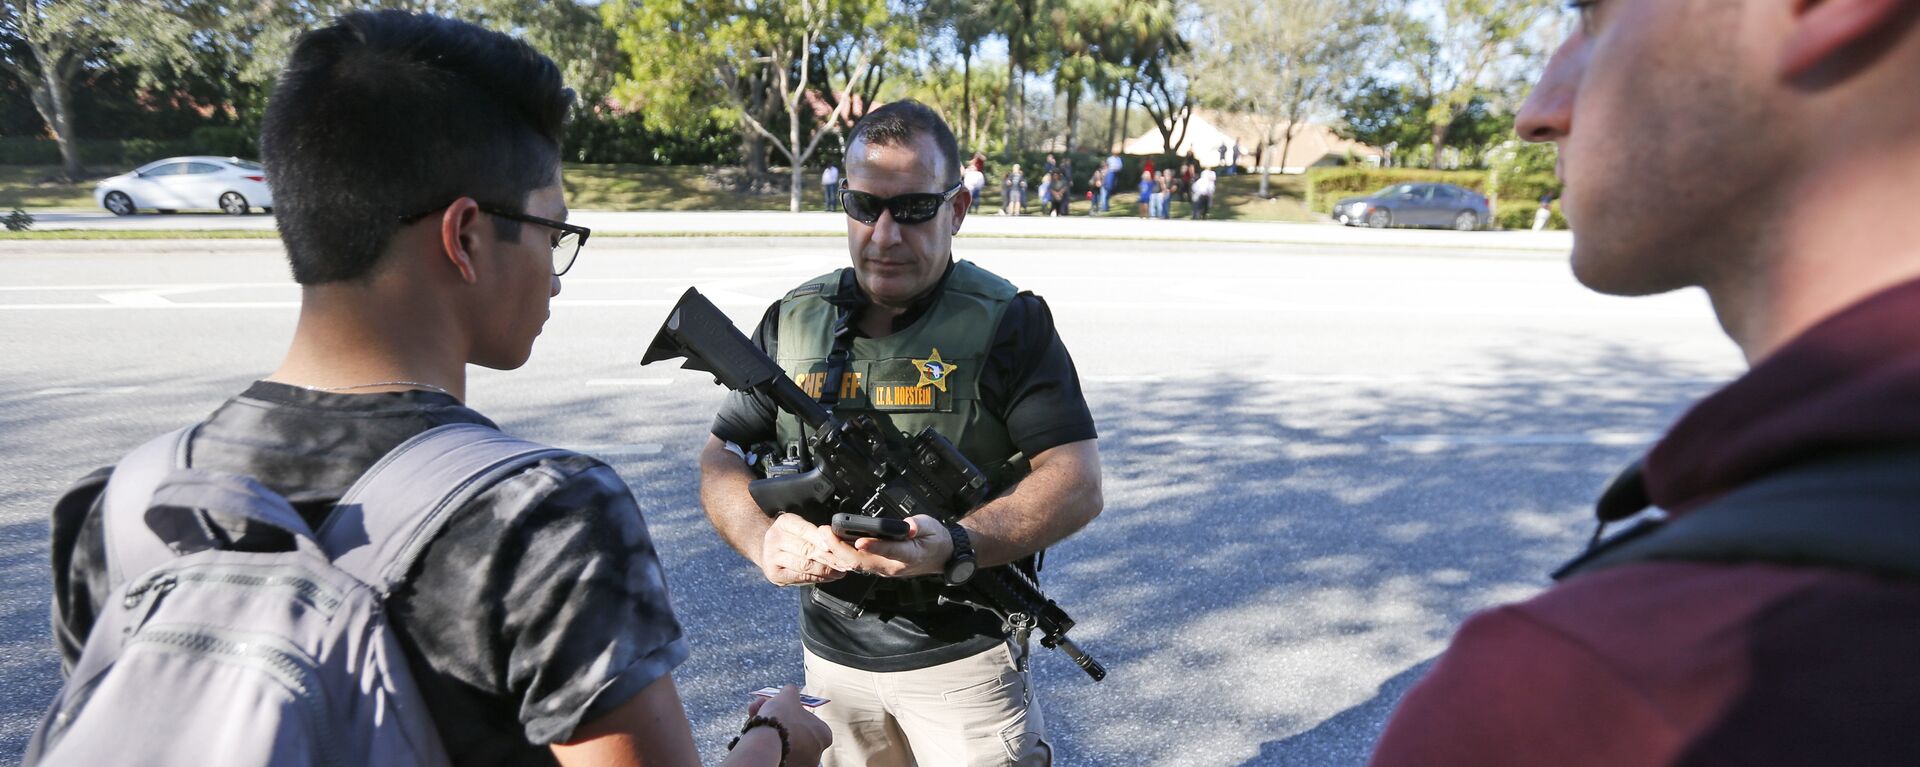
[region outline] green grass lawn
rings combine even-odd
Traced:
[[[733,187],[734,169],[722,167],[566,164],[563,175],[569,207],[574,209],[648,211],[725,211],[730,210],[783,211],[788,209],[789,197],[782,175],[779,190],[760,194],[737,192]],[[821,204],[816,173],[810,173],[803,201],[803,209],[818,209]]]
[[[34,166],[0,165],[0,214],[13,209],[42,210],[78,209],[90,210],[99,208],[91,196],[95,181],[68,182],[59,179],[60,166]]]
[[[789,199],[784,187],[761,195],[734,190],[734,169],[690,166],[651,166],[568,164],[563,175],[570,208],[608,210],[723,211],[727,210],[786,211]],[[1323,221],[1304,206],[1303,176],[1272,176],[1271,200],[1258,197],[1258,175],[1220,176],[1212,218],[1224,220],[1263,221]],[[17,207],[33,211],[98,209],[92,197],[93,180],[74,183],[57,180],[58,166],[0,166],[0,214]],[[1138,215],[1137,195],[1128,190],[1114,198],[1106,217],[1129,217]],[[816,177],[810,173],[803,206],[809,210],[818,210],[822,203]],[[1001,204],[997,190],[990,188],[981,210],[989,213]],[[1177,201],[1171,204],[1171,217],[1188,218],[1190,205]],[[1086,215],[1088,206],[1083,193],[1073,204],[1074,215]],[[1040,213],[1037,201],[1026,207],[1028,216]]]

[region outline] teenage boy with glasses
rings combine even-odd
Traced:
[[[284,496],[316,530],[354,480],[399,444],[438,425],[493,423],[464,403],[467,365],[512,369],[525,363],[588,229],[568,224],[559,168],[562,127],[573,98],[552,61],[506,36],[448,19],[392,11],[352,13],[299,39],[267,107],[260,144],[276,194],[276,221],[303,300],[292,343],[280,367],[214,412],[196,431],[187,448],[192,466],[252,477]],[[670,672],[690,654],[671,607],[661,566],[631,491],[612,469],[591,457],[570,453],[536,463],[453,509],[402,588],[383,602],[451,763],[502,765],[696,765],[700,758]],[[55,634],[69,666],[77,655],[110,594],[99,502],[62,503],[54,512]],[[790,689],[757,709],[781,726],[751,722],[727,763],[812,765],[831,735]],[[75,501],[106,473],[103,468],[66,496]]]
[[[826,765],[1043,765],[1052,763],[1025,663],[1027,647],[1011,646],[998,617],[935,601],[942,583],[962,582],[969,568],[948,566],[977,556],[978,565],[1033,568],[1033,555],[1085,526],[1102,508],[1096,432],[1073,366],[1043,300],[970,263],[952,259],[951,246],[973,200],[958,176],[957,149],[949,127],[927,106],[907,100],[878,108],[856,124],[849,141],[841,199],[847,215],[851,266],[808,281],[768,308],[754,335],[757,344],[842,413],[873,412],[904,432],[934,427],[1009,491],[950,528],[925,515],[913,517],[913,535],[903,542],[862,539],[849,543],[791,513],[769,520],[746,490],[756,471],[744,459],[753,448],[770,447],[783,454],[801,438],[793,418],[780,416],[769,399],[749,392],[728,395],[701,456],[703,504],[716,529],[774,585],[804,586],[849,578],[875,579],[875,597],[860,613],[816,588],[803,588],[801,628],[809,692],[834,701],[818,712],[832,726],[835,746],[826,752]]]

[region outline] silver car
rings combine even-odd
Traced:
[[[94,191],[95,200],[104,208],[118,216],[132,215],[144,209],[167,213],[182,210],[217,210],[236,215],[246,214],[256,207],[270,212],[273,202],[262,166],[254,162],[231,157],[192,156],[170,158],[152,162],[133,171],[101,180]]]
[[[1337,222],[1347,225],[1364,225],[1374,228],[1397,226],[1446,227],[1463,231],[1473,231],[1487,226],[1494,220],[1489,202],[1482,194],[1452,184],[1434,183],[1408,183],[1394,185],[1368,196],[1343,199],[1334,204],[1332,214]]]

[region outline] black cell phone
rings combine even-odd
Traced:
[[[905,520],[875,517],[860,514],[838,513],[832,518],[831,527],[839,538],[850,541],[865,537],[896,541],[906,540],[912,531],[911,525]]]

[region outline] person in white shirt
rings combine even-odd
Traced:
[[[838,211],[838,197],[839,171],[837,166],[830,165],[821,172],[821,185],[825,202],[825,210],[829,212]]]
[[[1192,212],[1191,217],[1196,220],[1207,218],[1216,185],[1216,176],[1215,171],[1209,169],[1202,172],[1193,184],[1191,192],[1192,200]]]
[[[977,211],[986,180],[984,173],[971,163],[963,167],[962,182],[970,194],[972,199],[970,212]]]

